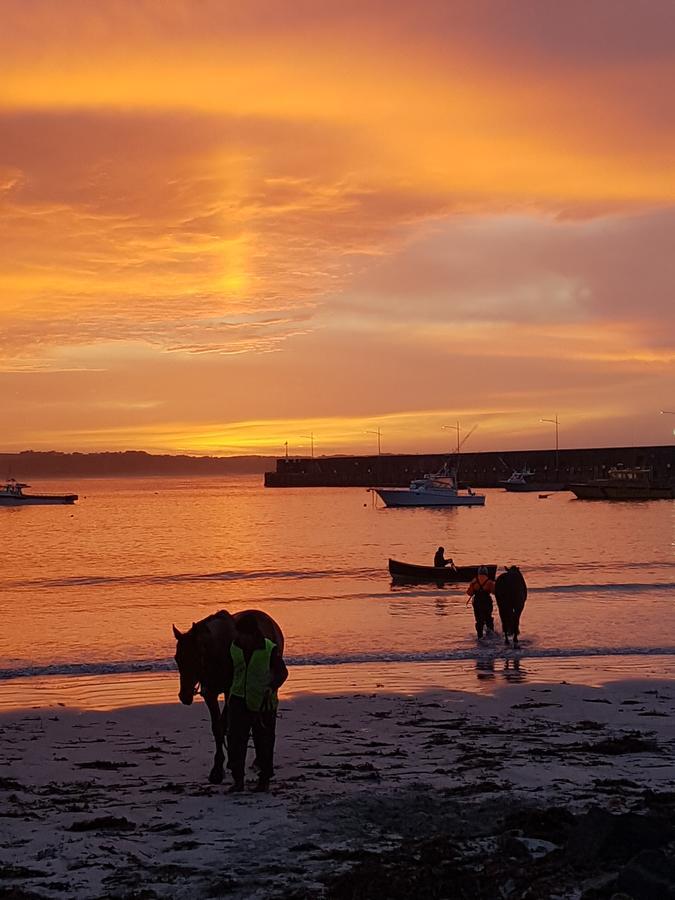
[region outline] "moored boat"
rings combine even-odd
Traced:
[[[644,467],[626,467],[619,465],[608,470],[607,478],[595,479],[585,483],[571,484],[570,489],[581,500],[594,500],[639,501],[659,499],[675,499],[675,486],[671,484],[659,483],[654,480],[652,470]]]
[[[29,484],[18,482],[14,479],[8,479],[4,486],[0,487],[0,506],[50,505],[63,505],[72,504],[78,499],[78,495],[74,494],[57,495],[55,494],[25,494],[23,489],[31,486]]]
[[[411,582],[422,582],[469,583],[477,576],[479,565],[468,566],[440,567],[418,565],[390,559],[388,563],[390,575],[397,580],[405,580]],[[496,575],[497,565],[487,565],[489,578],[494,579]]]
[[[379,488],[373,489],[380,497],[387,507],[397,508],[422,507],[438,507],[481,506],[485,505],[485,495],[477,493],[470,488],[460,490],[458,486],[456,470],[445,467],[437,473],[426,475],[422,478],[413,480],[408,488],[395,488],[389,489]]]
[[[508,492],[554,492],[568,490],[567,485],[559,482],[545,482],[533,480],[535,473],[526,467],[521,470],[514,470],[510,477],[506,480],[500,481],[500,485]]]

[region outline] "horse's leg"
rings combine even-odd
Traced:
[[[505,644],[508,647],[509,643],[508,636],[509,638],[509,625],[507,612],[503,600],[498,600],[497,605],[504,638]]]
[[[210,714],[212,730],[216,748],[212,768],[209,774],[208,779],[211,784],[220,784],[223,780],[224,756],[224,718],[226,714],[226,706],[221,714],[221,711],[217,693],[208,693],[203,696]]]
[[[225,694],[220,720],[222,737],[222,745],[225,751],[227,751],[228,718],[228,698]],[[229,765],[229,757],[228,759],[228,767]]]
[[[523,608],[523,604],[515,604],[514,607],[513,619],[514,621],[514,647],[518,646],[519,642],[519,623]]]

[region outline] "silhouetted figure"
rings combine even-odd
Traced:
[[[182,704],[191,705],[196,695],[201,694],[209,713],[215,745],[213,764],[208,776],[210,784],[219,784],[223,781],[227,722],[227,693],[232,681],[232,661],[230,648],[236,633],[236,622],[245,616],[254,615],[263,634],[276,644],[278,655],[283,656],[284,636],[280,627],[268,614],[260,610],[249,610],[237,612],[233,615],[224,610],[220,610],[193,624],[188,631],[182,632],[173,625],[172,629],[176,642],[175,658],[180,679],[179,698]],[[226,702],[221,710],[219,698],[222,693]]]
[[[451,567],[453,570],[455,567],[452,558],[446,560],[444,554],[444,547],[439,546],[435,554],[434,559],[434,566],[439,568],[444,567]]]
[[[499,575],[495,583],[495,594],[506,645],[508,645],[510,634],[513,638],[513,646],[518,647],[519,625],[521,616],[527,597],[527,588],[525,580],[518,566],[507,567],[505,572]]]
[[[475,625],[478,638],[482,638],[485,630],[488,634],[494,632],[493,609],[492,595],[495,589],[495,583],[489,578],[488,571],[484,565],[478,568],[477,577],[473,579],[466,593],[472,598],[472,603],[475,619]]]
[[[230,790],[236,792],[244,790],[244,774],[249,735],[252,734],[259,774],[256,791],[267,791],[274,768],[273,763],[278,699],[277,692],[288,676],[287,669],[275,643],[263,636],[255,615],[243,615],[236,623],[235,637],[230,646],[230,658],[227,666],[228,722],[227,733],[228,765],[232,772],[234,782]]]

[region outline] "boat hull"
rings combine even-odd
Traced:
[[[637,485],[633,487],[627,485],[597,484],[590,483],[586,484],[570,484],[570,489],[578,499],[585,500],[643,501],[661,499],[675,499],[675,489],[667,486],[653,486]]]
[[[417,565],[389,559],[389,571],[393,579],[410,582],[457,583],[470,583],[477,575],[479,566],[460,566],[455,568],[426,566]],[[496,564],[487,566],[488,574],[491,579],[495,579],[497,568]]]
[[[78,499],[78,495],[72,494],[66,495],[42,495],[0,496],[0,506],[9,506],[13,507],[20,506],[43,505],[68,505],[72,504]]]
[[[480,494],[468,495],[454,494],[435,493],[431,491],[412,491],[404,489],[374,489],[388,508],[439,507],[483,506],[485,502],[485,496]]]

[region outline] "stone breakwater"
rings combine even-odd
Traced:
[[[496,487],[514,471],[528,468],[534,472],[533,481],[566,484],[573,482],[585,482],[605,475],[609,468],[616,465],[650,467],[657,482],[670,483],[675,476],[675,444],[660,446],[568,449],[552,450],[505,451],[461,453],[460,482],[477,487]],[[449,458],[446,454],[387,454],[379,456],[360,456],[281,458],[276,460],[276,470],[265,472],[265,486],[270,487],[314,487],[318,486],[405,487],[414,479],[439,470]]]

